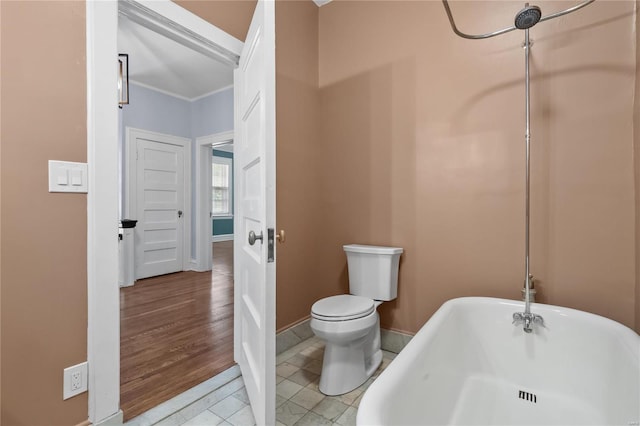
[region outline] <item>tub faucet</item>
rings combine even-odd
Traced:
[[[523,313],[518,312],[513,314],[513,323],[516,324],[522,323],[524,332],[529,333],[533,331],[535,323],[544,327],[544,320],[542,316],[529,312],[530,313],[522,312]]]
[[[518,312],[513,314],[513,324],[523,323],[523,329],[525,333],[531,333],[533,330],[533,325],[538,324],[544,327],[544,321],[543,317],[537,314],[531,313],[530,308],[531,290],[532,286],[533,276],[528,274],[525,284],[525,312]]]

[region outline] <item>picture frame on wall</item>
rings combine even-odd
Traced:
[[[129,59],[128,54],[118,54],[118,64],[119,68],[118,75],[118,80],[119,108],[129,104],[129,69],[128,65]]]

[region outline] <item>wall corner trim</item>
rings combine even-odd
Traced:
[[[314,3],[319,7],[320,7],[327,4],[331,2],[333,0],[313,0]]]
[[[97,424],[119,412],[119,378],[120,362],[118,262],[118,243],[115,237],[118,230],[118,183],[117,164],[118,160],[117,143],[117,96],[113,83],[117,81],[117,72],[114,62],[117,55],[116,37],[108,37],[109,33],[116,35],[118,18],[118,4],[114,2],[97,2],[86,0],[87,99],[87,161],[89,169],[87,204],[87,273],[88,315],[87,350],[88,372],[88,401],[89,421]]]

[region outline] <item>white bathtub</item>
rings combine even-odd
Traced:
[[[621,324],[599,316],[567,308],[533,303],[531,311],[544,317],[546,327],[537,326],[532,334],[523,333],[522,325],[512,325],[512,313],[523,311],[523,303],[509,300],[473,297],[449,300],[439,309],[365,393],[357,414],[357,425],[537,425],[611,425],[638,426],[640,419],[640,336]]]

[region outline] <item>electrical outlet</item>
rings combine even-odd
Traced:
[[[70,382],[71,391],[76,391],[81,388],[82,384],[82,372],[80,371],[73,371],[71,374],[71,384]]]
[[[88,374],[87,361],[64,369],[63,376],[63,399],[65,400],[81,393],[87,391],[87,376]]]

